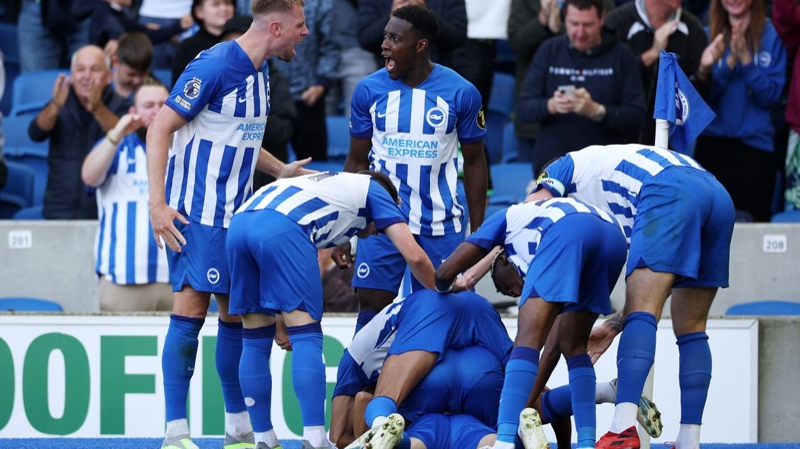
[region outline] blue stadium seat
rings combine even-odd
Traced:
[[[42,149],[37,147],[15,147],[8,148],[4,151],[7,161],[12,162],[26,166],[33,170],[34,178],[34,188],[31,205],[40,205],[43,203],[44,193],[46,188],[49,169],[47,158],[47,148]]]
[[[18,76],[14,82],[11,115],[15,116],[27,113],[40,111],[51,99],[54,84],[59,74],[63,73],[68,75],[68,72],[59,69],[23,73]]]
[[[519,203],[525,199],[525,190],[533,176],[530,163],[510,163],[506,164],[497,164],[490,167],[494,191],[490,198],[490,204],[497,205],[497,204],[508,205]]]
[[[6,161],[8,169],[8,177],[6,185],[0,192],[0,219],[10,219],[20,209],[31,206],[34,193],[34,181],[35,177],[33,169],[22,164],[10,161]]]
[[[780,212],[771,217],[771,223],[800,223],[800,210],[794,210],[788,211]]]
[[[328,143],[328,150],[327,152],[329,159],[339,159],[344,160],[349,152],[350,143],[349,120],[349,116],[326,116]]]
[[[503,137],[502,163],[518,162],[518,139],[515,133],[513,121],[506,124],[504,128]]]
[[[6,138],[5,145],[3,149],[4,154],[9,155],[19,154],[18,147],[23,147],[27,149],[35,149],[40,150],[39,154],[46,157],[48,150],[48,141],[39,142],[35,142],[31,140],[28,133],[28,129],[32,120],[34,120],[37,114],[33,113],[20,115],[3,117],[2,126]]]
[[[55,302],[49,300],[25,297],[7,297],[5,298],[0,298],[0,311],[31,311],[54,312],[60,312],[64,310],[61,305]]]
[[[321,171],[319,172],[325,171],[340,172],[344,170],[344,166],[343,162],[329,161],[313,161],[308,164],[304,167],[310,170]]]
[[[170,69],[152,69],[151,72],[152,76],[161,82],[166,86],[169,91],[172,87],[172,79],[171,81],[172,74]]]
[[[488,105],[489,110],[505,114],[506,117],[510,117],[513,112],[514,104],[515,78],[511,75],[499,72],[494,72],[493,79],[492,88]]]
[[[40,205],[21,209],[14,214],[13,219],[16,220],[44,220],[43,213],[43,207]]]
[[[747,302],[734,305],[728,308],[725,315],[748,316],[775,316],[800,315],[800,302],[796,302],[777,300],[768,300],[764,301],[759,301]]]

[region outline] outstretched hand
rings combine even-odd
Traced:
[[[311,157],[304,159],[295,161],[289,164],[285,164],[281,170],[278,178],[287,178],[314,173],[314,172],[303,167],[312,161]]]
[[[619,333],[621,329],[617,327],[617,320],[615,318],[611,318],[599,326],[594,327],[590,335],[587,350],[593,364],[601,357],[610,346],[614,339]]]

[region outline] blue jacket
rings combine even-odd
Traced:
[[[725,54],[712,69],[712,90],[707,102],[716,114],[714,121],[707,127],[702,135],[739,139],[748,145],[767,151],[773,151],[773,137],[774,131],[770,121],[771,110],[780,100],[785,82],[786,68],[786,51],[771,22],[767,21],[763,30],[760,46],[753,56],[753,62],[746,66],[737,65],[731,70],[725,61],[730,52],[730,47],[726,48]]]

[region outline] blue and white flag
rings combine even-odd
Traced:
[[[713,120],[715,115],[695,89],[691,82],[682,71],[674,54],[662,50],[660,54],[656,96],[653,119],[661,119],[669,122],[669,144],[674,151],[684,154],[688,153],[692,143]]]

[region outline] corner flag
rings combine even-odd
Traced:
[[[677,152],[686,154],[690,145],[715,118],[715,114],[703,100],[679,66],[675,55],[662,50],[659,59],[659,67],[654,115],[654,119],[666,120],[669,124],[669,144]]]

